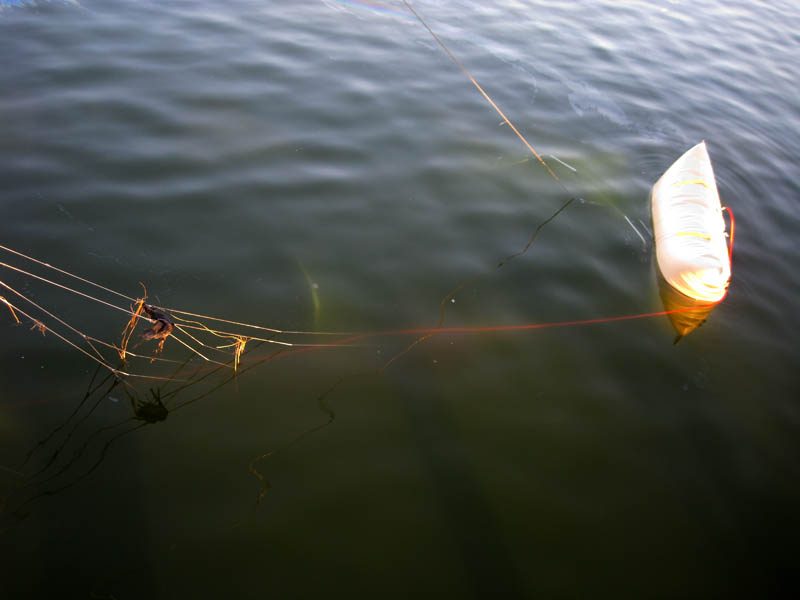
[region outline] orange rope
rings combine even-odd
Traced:
[[[442,334],[462,334],[500,332],[507,332],[576,326],[583,325],[598,324],[650,318],[709,308],[719,304],[716,302],[705,305],[653,312],[578,320],[523,324],[519,325],[507,325],[493,326],[424,328],[399,330],[391,330],[369,333],[351,338],[347,341],[385,336],[420,335],[429,334],[434,332]]]
[[[730,219],[730,225],[729,248],[729,261],[732,265],[732,257],[734,241],[735,231],[735,218],[732,210],[727,205],[721,209],[727,211]]]

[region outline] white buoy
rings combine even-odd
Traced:
[[[690,298],[710,302],[720,301],[725,295],[730,277],[730,260],[721,205],[711,163],[704,140],[686,152],[663,174],[653,187],[651,194],[652,212],[657,262],[662,275],[667,283]]]

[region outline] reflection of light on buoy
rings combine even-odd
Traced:
[[[731,274],[730,254],[726,242],[725,223],[711,163],[705,143],[701,142],[681,156],[662,176],[653,187],[651,195],[652,213],[657,261],[661,274],[667,283],[688,297],[707,303],[720,302],[725,295]]]

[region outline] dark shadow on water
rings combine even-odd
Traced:
[[[90,477],[107,460],[112,444],[146,425],[134,415],[98,426],[98,421],[107,421],[107,416],[99,409],[112,393],[119,395],[121,383],[112,375],[102,376],[99,368],[91,378],[85,392],[64,420],[31,448],[21,464],[15,470],[17,478],[3,488],[0,504],[0,547],[15,549],[4,558],[0,578],[9,597],[47,597],[57,595],[84,597],[104,597],[105,580],[123,563],[136,572],[135,581],[125,587],[149,598],[155,592],[147,557],[146,521],[137,486],[130,484],[140,478],[146,470],[130,447],[122,446],[114,455],[111,475],[103,478]],[[69,493],[81,484],[81,494]]]
[[[409,382],[396,381],[396,385],[406,388],[407,393],[403,394],[404,404],[418,452],[433,484],[444,523],[459,553],[468,581],[463,583],[475,598],[517,598],[523,596],[516,568],[505,542],[502,529],[474,471],[474,467],[465,454],[448,450],[461,446],[461,442],[440,396],[435,390],[421,389]]]
[[[169,419],[175,411],[199,401],[235,381],[238,374],[224,365],[215,368],[197,367],[188,358],[174,372],[177,377],[154,386],[120,378],[98,367],[90,379],[85,391],[62,421],[31,447],[19,465],[3,465],[0,494],[0,588],[19,597],[44,597],[53,594],[83,597],[117,597],[113,591],[123,589],[137,597],[154,597],[153,569],[147,554],[149,518],[145,513],[137,482],[147,477],[148,465],[142,464],[134,447],[118,443],[146,426],[157,425]],[[273,353],[255,360],[239,374],[279,355]]]
[[[280,351],[259,358],[235,373],[229,363],[210,368],[193,366],[191,353],[173,372],[171,376],[156,386],[146,385],[110,372],[104,375],[101,365],[96,368],[82,397],[68,416],[30,449],[22,463],[7,472],[16,474],[15,480],[3,490],[0,499],[0,535],[14,524],[7,521],[24,520],[30,513],[30,507],[40,500],[57,495],[90,477],[107,458],[110,448],[122,438],[149,425],[154,425],[166,420],[170,414],[197,402],[235,381],[238,375],[280,355]],[[130,409],[127,416],[97,426],[98,419],[110,420],[100,415],[102,407],[113,400]],[[254,343],[248,353],[260,347],[262,343]],[[112,398],[112,393],[121,398]]]

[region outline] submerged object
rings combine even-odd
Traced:
[[[664,280],[660,273],[657,276],[659,293],[666,313],[677,335],[674,341],[675,345],[684,337],[702,325],[718,304],[694,299],[678,291]]]
[[[664,280],[677,291],[694,300],[711,303],[719,302],[724,298],[731,274],[730,256],[726,241],[725,223],[711,163],[704,141],[689,150],[674,163],[653,186],[651,200],[657,263]]]

